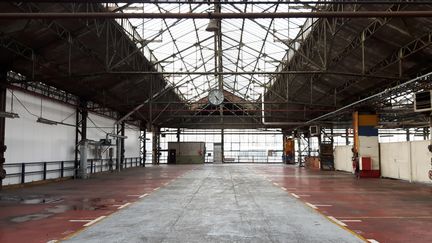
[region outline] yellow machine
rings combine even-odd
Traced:
[[[294,164],[295,162],[295,151],[294,142],[293,138],[284,137],[284,148],[283,159],[284,163],[289,164]]]

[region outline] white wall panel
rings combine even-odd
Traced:
[[[336,146],[334,151],[335,165],[335,169],[338,170],[342,171],[353,172],[352,159],[352,146],[346,145],[348,146]]]
[[[26,166],[26,172],[37,171],[43,170],[43,164],[36,162],[69,161],[74,160],[75,142],[75,128],[76,118],[75,107],[59,102],[44,98],[42,100],[42,117],[59,122],[61,121],[72,126],[62,125],[48,125],[35,122],[41,113],[41,97],[24,92],[15,90],[14,94],[19,100],[14,97],[13,104],[13,111],[19,114],[20,118],[16,119],[6,119],[6,123],[5,142],[7,146],[7,150],[5,154],[6,160],[6,169],[8,174],[17,173],[21,173],[21,167],[7,166],[7,164],[18,163],[33,163]],[[88,139],[98,141],[106,137],[106,133],[112,133],[115,120],[102,116],[90,113],[87,123],[87,135]],[[128,137],[125,142],[125,157],[139,157],[140,154],[139,129],[128,125],[125,132]],[[21,177],[8,177],[3,182],[4,185],[20,183]],[[25,182],[29,182],[43,179],[42,174],[26,175]],[[11,91],[7,90],[6,112],[11,110]],[[60,172],[48,172],[47,179],[60,177]],[[59,169],[61,164],[48,164],[46,169]],[[65,171],[63,176],[69,176],[73,175],[73,171]],[[104,151],[102,158],[108,158],[108,151]],[[66,163],[64,167],[71,167],[74,163]],[[94,153],[89,152],[89,159],[94,157]],[[115,139],[111,138],[113,143],[115,148]]]
[[[87,125],[87,139],[95,141],[99,141],[101,139],[105,139],[107,133],[115,133],[113,126],[115,120],[107,117],[102,116],[89,112],[88,116]],[[89,159],[99,158],[99,156],[95,154],[94,146],[90,146],[88,155],[87,155]],[[102,151],[102,157],[100,157],[104,159],[109,158],[108,147],[104,147]],[[113,145],[114,151],[113,158],[116,158],[116,146],[115,148],[116,139],[111,137],[107,138],[112,140],[111,141]]]
[[[139,136],[140,136],[140,132],[138,128],[133,126],[127,125],[125,130],[125,134],[128,138],[125,141],[125,156],[126,158],[135,157],[140,157],[140,148],[141,148]]]
[[[41,111],[41,98],[18,91],[14,91],[15,95],[28,110],[28,111],[14,98],[14,111],[20,115],[20,119],[6,119],[6,127],[5,142],[8,148],[6,152],[6,163],[34,162],[43,161],[51,161],[74,160],[75,128],[71,126],[59,125],[48,125],[35,122]],[[64,123],[75,124],[74,108],[51,100],[43,99],[42,104],[42,116],[47,119],[58,121],[64,121]],[[7,106],[6,111],[10,110],[11,93],[8,90]]]
[[[101,139],[106,138],[106,133],[115,133],[114,126],[115,120],[110,118],[105,117],[91,113],[89,113],[89,120],[87,123],[88,127],[87,132],[87,138],[93,140],[98,141]],[[125,158],[136,157],[140,157],[140,143],[139,139],[140,133],[139,128],[131,125],[126,125],[125,132],[125,136],[129,137],[125,141]],[[108,137],[112,142],[115,146],[116,138]],[[103,158],[108,158],[108,150],[103,154]],[[116,150],[114,145],[114,157],[116,157]]]
[[[110,118],[98,115],[93,113],[89,113],[88,115],[87,128],[87,138],[91,140],[98,141],[105,138],[107,133],[115,133],[114,126],[115,120]],[[110,138],[112,139],[115,143],[115,139]]]
[[[411,142],[411,155],[413,171],[413,180],[417,182],[432,183],[428,176],[428,171],[431,170],[431,154],[428,150],[427,148],[430,142],[428,141],[413,141],[415,142]]]
[[[408,142],[395,142],[393,143],[384,143],[380,144],[381,150],[381,173],[383,177],[407,180],[411,180],[411,176],[410,143]]]
[[[58,125],[49,125],[35,122],[40,115],[42,106],[42,117],[48,119],[73,125],[75,124],[75,111],[74,107],[58,102],[32,95],[22,91],[15,91],[14,92],[13,108],[14,112],[19,114],[20,118],[16,119],[6,119],[5,138],[5,143],[7,146],[7,150],[5,154],[6,160],[6,170],[8,174],[21,172],[21,168],[7,166],[7,164],[16,163],[42,162],[59,161],[69,161],[74,160],[75,130],[74,126]],[[26,172],[39,171],[43,169],[43,164],[35,164],[25,167]],[[3,185],[12,184],[20,183],[20,177],[10,177],[3,181]],[[29,182],[42,179],[42,175],[27,175],[25,181]],[[8,89],[7,94],[6,111],[10,111],[11,107],[11,91]],[[60,172],[52,172],[47,174],[47,178],[56,178],[60,176]],[[61,165],[53,165],[49,164],[46,169],[56,169]],[[66,171],[64,176],[69,176],[70,172]]]
[[[371,157],[372,161],[372,169],[375,170],[379,170],[379,148],[378,137],[372,136],[359,136],[359,157]]]

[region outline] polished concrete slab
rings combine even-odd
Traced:
[[[120,172],[92,174],[88,180],[69,180],[38,185],[26,185],[21,188],[4,188],[0,193],[0,243],[12,243],[40,243],[53,242],[60,240],[85,228],[101,217],[105,217],[138,200],[144,195],[153,193],[155,189],[163,187],[168,183],[195,167],[194,165],[170,166],[154,166],[130,168]]]
[[[284,190],[268,181],[259,170],[247,165],[204,165],[187,172],[166,186],[146,196],[98,222],[71,238],[66,242],[240,242],[364,242],[359,238],[337,225]]]
[[[325,171],[302,168],[295,166],[269,165],[264,166],[256,165],[251,165],[254,169],[280,187],[284,187],[291,193],[298,196],[298,200],[313,207],[322,214],[335,219],[345,227],[367,239],[371,242],[412,243],[432,242],[432,184],[411,183],[407,181],[379,178],[367,178],[357,179],[353,174],[336,171]]]

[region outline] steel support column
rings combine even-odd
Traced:
[[[177,134],[176,132],[177,142],[180,142],[181,138],[180,140],[180,135],[181,133],[180,128],[177,128]]]
[[[117,171],[121,171],[123,169],[124,161],[124,138],[121,138],[125,136],[124,135],[125,122],[123,120],[122,122],[116,125],[116,134],[122,136],[116,138],[116,147],[117,151],[116,162],[116,167]]]
[[[159,149],[160,141],[160,128],[155,126],[153,126],[152,129],[152,164],[154,165],[158,165],[160,161],[160,157],[159,153],[160,153]]]
[[[146,129],[145,125],[142,125],[140,131],[141,135],[140,138],[141,152],[142,162],[141,166],[144,167],[145,167],[146,159]]]
[[[348,128],[346,129],[345,130],[345,141],[346,145],[349,145],[349,132]]]
[[[125,162],[125,138],[124,140],[125,132],[125,122],[123,121],[120,125],[120,136],[121,134],[122,138],[120,138],[120,165],[121,165],[120,169],[124,169],[122,168],[126,167]]]
[[[221,155],[222,163],[224,163],[224,128],[222,128],[221,131]]]
[[[299,167],[304,167],[304,164],[302,162],[302,155],[301,140],[301,132],[298,132],[297,138],[298,144],[298,159]]]
[[[157,133],[157,158],[156,156],[157,160],[157,165],[161,164],[160,163],[161,152],[160,139],[161,137],[160,128],[158,128]]]
[[[76,178],[80,163],[79,156],[80,152],[79,149],[79,145],[82,141],[87,139],[87,119],[88,115],[87,106],[87,101],[83,99],[80,99],[77,106],[76,113],[75,137],[75,172],[74,174]]]
[[[423,138],[424,140],[428,140],[429,138],[429,128],[428,127],[424,127],[423,130]]]
[[[5,119],[4,117],[0,117],[0,191],[2,187],[2,180],[5,178],[6,174],[6,170],[5,172],[4,167],[5,159],[4,154],[7,148],[5,144]],[[0,111],[4,112],[6,108],[6,99],[7,93],[6,95],[7,89],[6,90],[7,75],[7,71],[3,69],[0,69]]]

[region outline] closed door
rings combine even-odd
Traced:
[[[214,146],[214,158],[213,162],[216,163],[222,163],[222,147],[221,143],[215,143]]]

